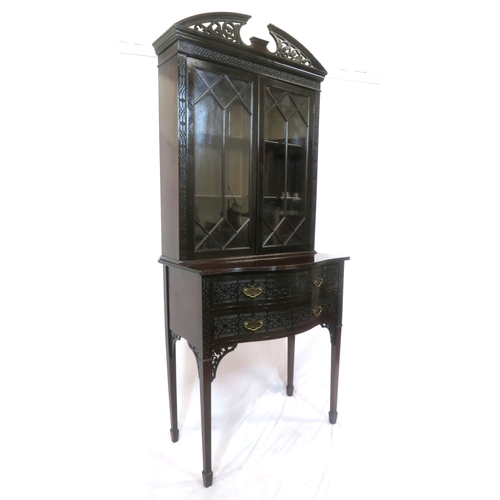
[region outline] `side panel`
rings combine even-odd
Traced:
[[[173,267],[169,267],[169,298],[170,328],[174,334],[182,336],[192,345],[202,352],[202,289],[201,276],[194,273]]]
[[[159,85],[159,127],[161,194],[162,256],[178,260],[179,256],[179,164],[178,117],[178,56],[176,55],[158,67]]]

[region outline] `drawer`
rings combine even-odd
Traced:
[[[337,290],[338,288],[338,281],[339,272],[338,265],[326,265],[311,270],[310,281],[312,284],[313,288],[320,289],[327,288]]]
[[[233,338],[239,339],[243,337],[248,337],[255,335],[267,334],[275,332],[286,331],[292,327],[292,309],[276,310],[268,310],[266,311],[261,308],[254,311],[250,311],[246,310],[229,314],[224,314],[214,317],[214,325],[213,332],[215,341]]]
[[[279,333],[289,331],[295,328],[306,329],[321,323],[323,319],[330,321],[336,313],[337,303],[337,294],[333,293],[323,297],[315,297],[311,296],[309,300],[271,307],[259,307],[251,306],[234,310],[226,309],[213,313],[213,341],[230,340],[244,341],[247,337],[274,336],[279,337]]]
[[[338,265],[325,265],[313,269],[284,271],[263,274],[255,273],[235,273],[221,277],[217,276],[211,278],[209,291],[211,306],[215,308],[233,305],[244,305],[248,304],[279,301],[307,296],[321,289],[338,289]]]
[[[241,274],[236,273],[222,278],[213,278],[210,285],[211,301],[213,306],[236,304],[250,304],[254,302],[263,302],[291,298],[294,294],[294,285],[293,287],[294,274],[286,273],[259,274],[247,273]]]
[[[323,319],[327,318],[331,319],[332,314],[336,316],[337,310],[337,294],[334,293],[327,296],[312,300],[310,303],[293,308],[293,327],[299,327],[304,326],[313,322],[317,321],[321,323]]]

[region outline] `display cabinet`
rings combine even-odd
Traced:
[[[269,31],[276,44],[275,51],[268,51],[268,41],[253,37],[247,45],[239,32],[251,16],[232,13],[210,13],[189,18],[175,24],[153,44],[158,56],[162,247],[160,262],[164,268],[167,359],[172,441],[178,440],[175,343],[182,338],[187,341],[198,362],[202,413],[203,479],[205,486],[212,485],[211,446],[211,386],[221,359],[240,343],[288,337],[288,348],[286,393],[292,396],[295,335],[321,324],[330,331],[332,350],[330,422],[335,424],[342,310],[344,261],[349,257],[317,254],[314,249],[320,85],[326,74],[325,69],[303,45],[279,28],[269,24]]]

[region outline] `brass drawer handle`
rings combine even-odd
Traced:
[[[317,288],[321,287],[323,283],[323,278],[319,277],[315,277],[317,278],[314,278],[313,283]]]
[[[252,319],[248,320],[245,320],[243,324],[246,329],[251,331],[254,332],[261,328],[264,324],[265,323],[261,320]]]
[[[312,309],[313,314],[317,317],[322,313],[322,306],[317,306]]]
[[[263,290],[263,287],[261,286],[256,287],[252,285],[252,286],[244,288],[243,291],[244,295],[245,295],[253,299],[257,297],[262,294]]]

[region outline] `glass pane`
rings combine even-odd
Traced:
[[[263,217],[262,228],[263,247],[304,244],[305,194],[307,180],[309,119],[309,97],[294,93],[268,87],[265,96],[264,149]]]
[[[291,196],[288,208],[295,212],[301,208],[301,201],[304,196],[304,191],[306,184],[307,150],[307,125],[300,113],[296,112],[289,122],[288,133],[288,150],[287,191]]]
[[[211,73],[209,72],[196,69],[195,78],[195,101],[197,101],[223,78],[223,75]]]
[[[252,83],[237,80],[233,81],[226,75],[222,75],[196,69],[194,81],[194,132],[195,150],[194,154],[195,168],[195,251],[219,250],[249,248],[249,182],[251,159],[251,116]]]

